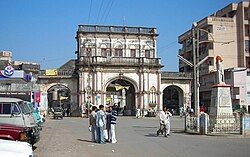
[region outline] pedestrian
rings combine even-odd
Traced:
[[[110,128],[110,123],[111,119],[110,121],[111,115],[110,106],[108,106],[107,105],[105,114],[106,118],[106,128],[105,129],[107,130],[104,130],[104,137],[106,141],[110,142],[111,141]]]
[[[97,138],[96,137],[97,126],[96,125],[96,111],[97,107],[96,106],[92,106],[91,115],[90,113],[89,120],[89,126],[91,133],[91,140],[92,142],[96,142]]]
[[[110,132],[109,136],[110,134],[111,143],[115,143],[117,142],[116,137],[116,130],[115,132],[117,117],[118,115],[117,110],[113,109],[111,105],[109,109],[111,114],[110,117]]]
[[[159,116],[160,122],[160,127],[158,131],[157,130],[157,135],[158,137],[160,132],[161,133],[163,134],[164,132],[164,136],[167,137],[167,135],[170,135],[170,118],[172,115],[167,108],[168,107],[164,107],[163,111],[161,111]]]
[[[98,141],[97,142],[101,144],[105,144],[104,135],[104,129],[106,126],[106,122],[104,110],[104,106],[102,105],[99,106],[99,110],[96,114],[96,119],[97,133],[97,137]]]
[[[170,130],[171,126],[170,123],[171,125],[170,121],[170,117],[172,117],[172,116],[171,112],[167,109],[166,115],[167,113],[167,118],[165,124],[166,122],[166,127],[167,131],[166,129],[167,135],[168,136],[170,136]]]

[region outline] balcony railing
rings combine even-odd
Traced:
[[[133,65],[137,66],[141,65],[154,66],[161,66],[160,63],[160,58],[141,58],[123,57],[107,57],[97,56],[93,56],[89,58],[85,57],[80,57],[80,59],[78,61],[78,65],[96,65],[100,64],[109,65]]]

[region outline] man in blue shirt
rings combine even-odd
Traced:
[[[97,137],[98,141],[97,142],[101,144],[105,144],[104,135],[104,128],[106,128],[106,123],[104,110],[104,106],[102,105],[100,105],[99,108],[100,109],[96,114],[96,119],[97,133]]]

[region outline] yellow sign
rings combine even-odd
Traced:
[[[116,85],[115,87],[116,91],[122,90],[123,89],[127,89],[128,91],[129,87],[130,86],[126,86]]]
[[[48,76],[56,76],[58,73],[56,69],[47,69],[49,70],[45,70],[45,75]]]
[[[64,100],[68,99],[68,97],[60,96],[60,100]]]

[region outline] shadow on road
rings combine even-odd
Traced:
[[[175,128],[171,129],[172,134],[173,133],[184,134],[186,133],[185,130],[181,129],[176,129]]]
[[[152,127],[140,126],[131,126],[134,128],[159,128],[157,127]]]
[[[80,139],[77,139],[78,141],[87,142],[94,143],[90,140]]]
[[[143,136],[150,137],[157,137],[156,133],[150,133],[146,135]]]

